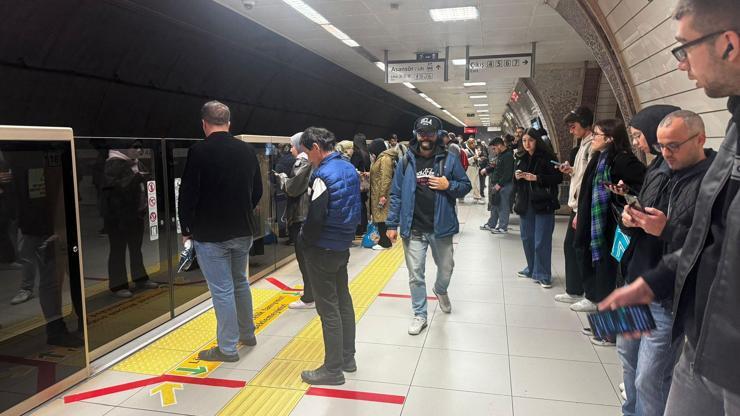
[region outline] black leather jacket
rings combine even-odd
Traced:
[[[736,359],[740,347],[740,256],[737,251],[740,246],[740,198],[739,191],[730,202],[720,258],[709,294],[695,351],[695,358],[691,366],[692,371],[736,394],[740,394],[740,360]],[[689,307],[681,296],[686,287],[687,279],[692,273],[705,246],[711,225],[718,218],[712,218],[711,212],[716,199],[730,179],[734,169],[739,169],[736,160],[739,136],[737,122],[739,111],[734,111],[735,119],[730,121],[725,139],[702,181],[696,201],[695,214],[683,248],[665,257],[658,269],[645,275],[645,279],[657,297],[670,295],[670,290],[674,289],[674,301],[673,314],[677,317],[683,316],[681,311]],[[683,322],[674,321],[674,336],[679,336]]]

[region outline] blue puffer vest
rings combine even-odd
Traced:
[[[346,250],[351,246],[357,226],[360,222],[361,213],[360,184],[359,176],[353,165],[343,159],[338,152],[334,152],[325,158],[311,176],[320,178],[326,184],[329,199],[327,213],[323,229],[319,241],[311,243],[323,248],[334,250]]]

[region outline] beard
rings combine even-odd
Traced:
[[[435,145],[435,141],[429,141],[424,140],[420,141],[419,146],[420,150],[424,151],[428,151],[434,149]]]

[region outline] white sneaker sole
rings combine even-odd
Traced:
[[[556,295],[554,298],[555,301],[563,303],[572,304],[579,302],[583,299],[582,297],[578,298],[568,297],[560,297],[560,295]]]

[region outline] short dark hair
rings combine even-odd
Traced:
[[[491,146],[501,145],[505,145],[504,140],[500,137],[496,137],[492,139],[489,144]]]
[[[512,144],[515,138],[514,136],[508,133],[504,135],[504,141],[507,145]]]
[[[612,138],[612,143],[609,144],[609,149],[616,152],[623,151],[631,151],[631,147],[629,137],[625,125],[622,120],[614,119],[604,119],[596,122],[593,126],[599,128],[605,136]]]
[[[593,113],[591,109],[585,106],[580,106],[569,112],[564,118],[563,121],[566,124],[578,122],[583,128],[587,128],[592,126],[594,117]]]
[[[218,101],[213,100],[205,103],[201,109],[201,119],[210,124],[219,126],[229,124],[230,120],[230,111],[228,106]]]
[[[740,20],[740,9],[736,0],[679,0],[674,11],[674,17],[677,21],[688,15],[693,16],[693,27],[700,33],[707,34],[718,30],[730,30],[737,31]]]
[[[311,149],[314,143],[318,145],[321,150],[326,151],[334,150],[336,139],[333,133],[325,128],[317,127],[308,127],[301,136],[300,144],[307,149]]]

